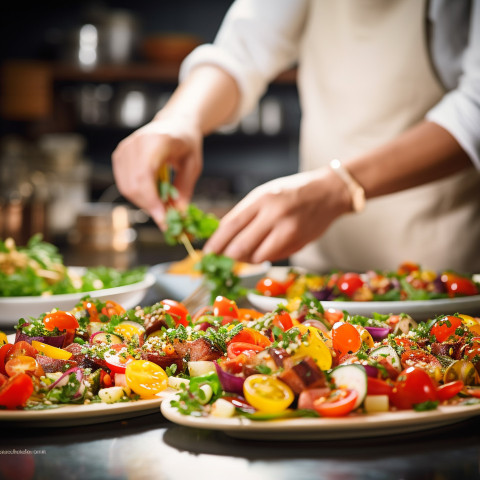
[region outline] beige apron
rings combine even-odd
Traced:
[[[345,159],[365,152],[382,144],[422,119],[427,111],[442,97],[444,91],[434,74],[429,60],[426,41],[426,2],[421,0],[312,0],[300,53],[299,88],[303,111],[300,152],[302,170],[314,169],[326,164],[333,158]],[[366,209],[361,214],[349,214],[338,219],[320,239],[308,245],[292,257],[291,263],[322,272],[335,268],[363,271],[367,269],[393,269],[406,260],[419,262],[422,266],[438,270],[449,268],[461,271],[480,272],[480,176],[473,168],[447,179],[368,201]],[[318,216],[323,215],[319,206]]]

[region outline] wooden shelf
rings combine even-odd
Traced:
[[[54,90],[54,83],[59,81],[80,82],[103,82],[107,83],[129,81],[167,83],[177,85],[180,63],[157,64],[153,63],[136,63],[125,65],[102,65],[91,70],[81,69],[80,67],[66,64],[36,61],[32,60],[13,60],[4,63],[1,67],[0,78],[1,93],[0,104],[0,110],[3,118],[7,120],[36,120],[50,116],[53,112]],[[294,85],[296,81],[297,69],[292,69],[281,74],[274,80],[274,84]]]

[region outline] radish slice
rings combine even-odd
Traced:
[[[99,344],[103,343],[110,344],[122,344],[123,342],[122,338],[117,335],[109,333],[102,331],[97,331],[97,332],[90,336],[89,341],[90,344]]]

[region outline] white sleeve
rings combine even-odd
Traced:
[[[201,64],[213,64],[228,72],[237,82],[241,95],[241,102],[236,115],[237,121],[253,109],[271,81],[279,74],[295,64],[298,54],[298,45],[308,9],[309,0],[236,0],[227,13],[213,44],[202,45],[194,50],[183,62],[180,69],[180,81],[184,80],[193,68]]]
[[[436,123],[450,132],[469,156],[478,170],[480,170],[480,0],[475,0],[472,4],[472,12],[470,21],[469,40],[468,47],[464,53],[464,57],[462,62],[463,72],[457,87],[443,97],[441,101],[427,113],[426,118],[431,121]]]

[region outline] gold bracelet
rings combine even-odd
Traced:
[[[349,172],[342,164],[338,159],[334,159],[330,161],[330,167],[345,183],[350,193],[352,201],[352,205],[354,212],[358,213],[362,211],[365,207],[366,201],[365,192],[363,188],[352,176]]]

